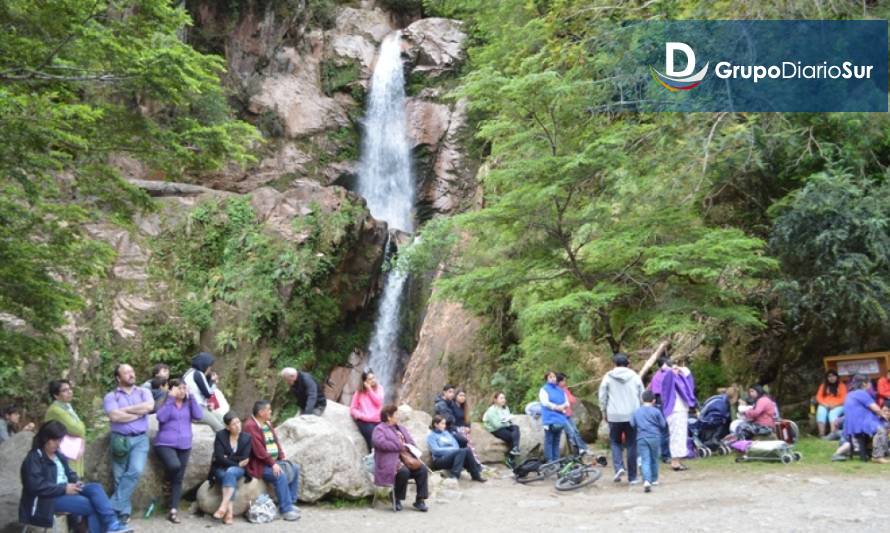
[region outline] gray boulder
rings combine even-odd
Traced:
[[[18,506],[21,494],[21,483],[20,472],[21,466],[30,448],[35,433],[24,431],[12,435],[9,439],[0,444],[0,530],[5,530],[18,522]]]
[[[239,482],[233,506],[233,514],[237,517],[246,513],[251,503],[261,494],[270,494],[274,496],[275,492],[273,487],[269,487],[266,483],[258,479],[253,479],[245,483],[243,479]],[[196,497],[199,509],[206,514],[213,514],[219,507],[221,503],[221,486],[216,482],[212,487],[208,481],[204,481],[198,489]]]

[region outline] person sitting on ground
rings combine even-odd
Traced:
[[[432,470],[449,470],[452,478],[459,479],[462,472],[465,468],[474,481],[483,482],[487,481],[481,475],[481,466],[469,448],[460,448],[452,433],[447,431],[445,419],[440,415],[435,415],[432,420],[431,430],[427,437],[427,441],[432,457]]]
[[[376,380],[375,374],[371,370],[367,370],[361,374],[361,388],[353,395],[350,406],[350,414],[371,451],[372,445],[371,441],[374,429],[380,422],[380,409],[382,408],[385,395],[383,387]]]
[[[209,378],[212,371],[212,367],[215,362],[215,358],[211,353],[201,352],[192,358],[191,367],[183,376],[183,380],[187,385],[190,395],[194,397],[202,409],[203,416],[200,423],[210,426],[215,433],[225,428],[221,416],[212,410],[217,406],[212,383]]]
[[[890,401],[881,407],[881,415],[884,420],[883,426],[877,430],[872,440],[873,453],[872,454],[872,460],[878,463],[885,464],[890,463]]]
[[[509,449],[508,454],[516,456],[520,454],[520,430],[518,426],[512,423],[512,416],[506,402],[506,395],[502,392],[496,392],[493,397],[493,402],[486,411],[483,416],[483,424],[485,429],[504,442],[508,445]]]
[[[208,479],[212,483],[221,483],[221,504],[213,516],[227,525],[233,524],[233,504],[236,494],[237,484],[240,479],[250,479],[245,470],[249,460],[251,448],[251,436],[242,430],[241,420],[234,411],[230,411],[222,418],[226,427],[215,435],[213,458]]]
[[[10,405],[3,410],[0,417],[0,444],[8,439],[14,434],[20,431],[34,431],[34,423],[30,423],[19,429],[21,418],[21,410],[15,405]]]
[[[170,376],[170,369],[168,365],[163,363],[158,363],[153,366],[152,371],[151,377],[140,386],[150,390],[154,388],[152,383],[154,379],[161,378],[165,380],[169,380]]]
[[[587,444],[581,437],[580,432],[572,418],[573,414],[573,406],[577,401],[567,385],[567,376],[561,372],[557,372],[557,383],[563,390],[566,395],[569,407],[565,411],[566,419],[566,424],[565,429],[567,442],[571,443],[577,450],[579,454],[584,454],[588,453],[588,448]]]
[[[826,437],[829,433],[837,431],[836,423],[838,418],[843,415],[843,405],[846,397],[847,391],[846,385],[839,379],[838,373],[834,370],[827,371],[823,382],[818,388],[816,397],[817,407],[816,416],[818,429],[820,437]]]
[[[864,461],[868,460],[867,450],[865,449],[866,443],[871,442],[878,431],[884,430],[886,418],[869,392],[870,383],[866,375],[857,374],[850,380],[850,391],[847,395],[844,405],[844,425],[843,434],[845,439],[851,441],[855,439],[859,442],[859,448],[860,458]],[[880,463],[888,461],[882,457]]]
[[[183,479],[187,468],[192,446],[192,432],[191,423],[202,420],[203,412],[195,397],[190,394],[185,383],[173,378],[169,383],[170,391],[165,401],[157,410],[158,431],[154,443],[154,450],[166,473],[171,492],[170,493],[168,521],[178,525],[182,520],[178,517],[178,509],[181,498]]]
[[[752,385],[749,389],[749,399],[752,406],[743,413],[744,421],[737,427],[735,431],[737,438],[744,440],[749,440],[756,436],[766,436],[774,433],[778,411],[775,403],[766,393],[763,387],[759,385]]]
[[[406,428],[399,424],[399,414],[396,406],[391,404],[381,408],[381,423],[373,430],[372,441],[374,452],[374,485],[386,487],[394,486],[392,497],[393,511],[402,511],[402,502],[406,497],[409,478],[416,481],[416,499],[413,506],[418,511],[427,512],[428,508],[425,501],[429,496],[428,478],[430,472],[410,448],[417,449],[414,440]],[[407,466],[403,461],[412,463]],[[403,459],[402,454],[407,454]]]
[[[660,451],[662,434],[667,426],[667,422],[660,408],[654,407],[655,395],[650,389],[642,394],[642,406],[636,409],[631,417],[630,424],[636,430],[637,448],[640,460],[645,493],[651,492],[651,487],[658,484]]]
[[[884,376],[880,377],[877,382],[877,400],[879,405],[882,406],[890,400],[890,369],[889,367]]]
[[[258,478],[274,485],[278,499],[279,509],[284,520],[294,521],[299,519],[299,512],[295,505],[298,499],[300,470],[297,464],[286,462],[284,450],[271,423],[272,411],[270,401],[260,400],[253,405],[253,416],[244,423],[243,431],[251,437],[251,453],[245,472],[252,478]]]
[[[318,383],[312,375],[304,371],[298,371],[290,366],[281,370],[281,377],[289,387],[296,400],[297,405],[300,410],[300,414],[309,415],[321,416],[326,408],[326,400],[323,389],[319,387]]]
[[[455,403],[456,388],[452,384],[447,384],[442,388],[442,393],[437,396],[435,402],[434,413],[442,416],[446,421],[447,430],[451,432],[455,437],[461,448],[467,447],[468,440],[463,432],[458,431],[457,427],[458,409]]]
[[[67,433],[64,424],[54,420],[42,424],[33,440],[32,446],[21,467],[22,493],[19,508],[19,522],[43,528],[54,528],[54,514],[65,513],[85,519],[90,533],[112,533],[133,531],[118,521],[107,495],[99,483],[84,484],[70,467],[64,455],[59,452],[60,443]]]
[[[68,379],[52,380],[49,384],[50,397],[53,401],[44,416],[44,423],[53,420],[60,422],[65,426],[70,447],[65,446],[65,452],[73,456],[67,458],[72,469],[81,479],[84,474],[84,457],[86,440],[86,426],[74,410],[71,404],[73,397],[73,387]]]
[[[539,399],[542,409],[542,422],[544,429],[544,455],[547,462],[556,461],[560,455],[560,446],[562,433],[565,427],[567,418],[565,412],[568,407],[568,403],[565,393],[557,384],[557,379],[555,371],[548,371],[545,375],[545,383],[539,391]]]

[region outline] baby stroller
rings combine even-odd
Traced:
[[[696,455],[700,457],[709,457],[715,453],[719,455],[727,455],[731,453],[731,449],[723,440],[730,432],[729,428],[731,419],[730,403],[727,394],[719,394],[708,398],[702,405],[697,417],[689,417],[688,430]]]
[[[780,462],[786,465],[802,460],[802,454],[794,450],[792,445],[784,440],[770,440],[766,441],[739,441],[735,444],[740,444],[744,443],[745,450],[742,456],[736,457],[735,461],[738,463],[756,461]]]

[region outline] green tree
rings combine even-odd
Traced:
[[[843,174],[822,173],[815,176],[786,202],[776,207],[777,216],[770,241],[770,250],[780,260],[783,276],[775,283],[784,308],[796,333],[807,338],[826,336],[835,338],[862,349],[870,335],[881,331],[890,314],[890,184]]]
[[[68,311],[77,309],[81,302],[74,286],[102,272],[113,255],[108,247],[87,238],[81,226],[105,213],[123,223],[134,210],[151,206],[147,197],[122,179],[108,162],[111,155],[126,154],[162,175],[177,177],[219,167],[226,161],[250,162],[249,144],[259,139],[252,126],[232,118],[219,82],[223,59],[198,53],[179,38],[178,33],[191,22],[185,11],[166,0],[10,0],[0,3],[0,235],[0,310],[4,315],[0,332],[0,355],[4,369],[0,376],[0,392],[14,390],[24,361],[39,362],[60,351],[62,344],[54,333]]]

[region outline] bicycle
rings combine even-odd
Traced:
[[[574,490],[591,484],[599,479],[602,475],[602,470],[598,467],[607,465],[607,459],[603,456],[594,457],[594,464],[588,464],[585,460],[588,454],[575,453],[540,465],[534,470],[523,476],[516,475],[515,479],[518,483],[525,484],[543,480],[555,475],[557,476],[555,484],[556,489],[562,491]]]

